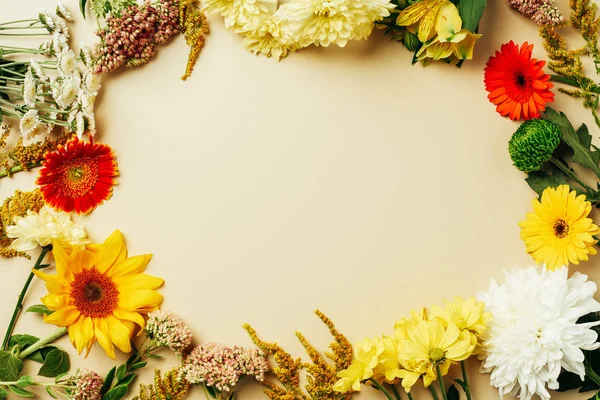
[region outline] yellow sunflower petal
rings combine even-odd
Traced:
[[[67,261],[68,261],[68,257],[66,253],[59,243],[55,241],[52,248],[52,255],[54,256],[56,269],[58,276],[65,276],[69,272]]]
[[[55,294],[56,293],[50,293],[40,299],[43,304],[52,310],[58,310],[72,304],[72,300],[68,296]]]
[[[100,247],[97,254],[97,259],[96,268],[103,273],[105,272],[116,263],[127,258],[127,250],[122,233],[118,229],[110,235]]]
[[[119,277],[131,274],[140,273],[144,272],[148,263],[152,259],[152,254],[146,254],[144,255],[136,256],[128,258],[122,261],[115,265],[111,272],[111,276],[115,279]]]
[[[94,328],[94,334],[97,340],[100,345],[105,351],[109,357],[115,359],[115,351],[114,346],[110,338],[110,334],[109,330],[108,325],[105,319],[101,318],[98,318],[93,320]]]
[[[120,278],[114,280],[117,285],[119,292],[123,293],[127,291],[149,289],[155,289],[163,285],[164,281],[163,279],[155,277],[145,274],[134,274],[132,275],[127,275]]]
[[[139,313],[125,310],[121,309],[115,309],[113,313],[113,314],[117,319],[122,320],[131,321],[135,323],[140,326],[141,329],[143,329],[145,325],[145,321],[144,319]]]
[[[81,314],[80,313],[75,306],[68,306],[56,311],[51,314],[44,317],[44,321],[49,324],[52,324],[61,327],[65,327],[70,325],[74,323]]]
[[[118,308],[123,309],[129,311],[137,311],[141,308],[154,307],[158,306],[162,301],[163,297],[161,294],[153,290],[136,290],[119,294],[119,303]]]
[[[108,316],[106,319],[108,326],[110,334],[110,338],[116,347],[126,354],[131,352],[131,338],[129,329],[120,321],[116,318],[112,316]]]

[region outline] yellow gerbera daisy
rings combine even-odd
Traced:
[[[556,189],[548,188],[542,193],[541,202],[535,199],[533,203],[534,212],[528,213],[525,220],[520,223],[521,231],[521,238],[525,243],[527,250],[537,262],[546,264],[547,268],[553,270],[569,263],[578,264],[580,260],[588,260],[588,255],[593,255],[597,253],[594,246],[598,241],[592,236],[600,233],[600,229],[588,216],[592,208],[591,203],[587,201],[585,195],[577,195],[575,191],[570,191],[569,185],[560,185]]]
[[[143,328],[145,322],[142,315],[157,309],[162,300],[162,295],[154,290],[163,284],[163,280],[143,273],[151,258],[150,254],[127,258],[127,249],[121,232],[115,230],[102,245],[91,245],[85,250],[68,253],[58,244],[53,244],[53,253],[56,264],[56,275],[51,275],[35,270],[35,274],[46,283],[49,294],[40,299],[53,313],[44,318],[45,322],[62,327],[67,327],[71,341],[80,354],[85,347],[89,353],[93,344],[97,341],[110,357],[115,358],[115,346],[125,353],[131,352],[131,339],[136,324]]]

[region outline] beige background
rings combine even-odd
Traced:
[[[117,227],[125,233],[131,254],[154,252],[148,272],[166,278],[164,307],[181,315],[192,326],[197,340],[250,345],[241,323],[251,322],[266,340],[277,340],[296,355],[303,354],[293,334],[297,328],[322,349],[331,339],[312,311],[317,307],[327,313],[351,341],[392,332],[393,322],[414,309],[457,296],[469,296],[486,289],[491,278],[500,277],[502,268],[533,263],[519,238],[518,222],[524,217],[534,196],[507,156],[507,141],[518,125],[499,116],[487,100],[482,80],[485,62],[495,49],[508,40],[535,42],[535,56],[544,57],[535,24],[511,11],[502,0],[491,0],[484,17],[475,59],[460,69],[441,64],[425,68],[410,65],[411,53],[377,31],[368,42],[352,42],[345,48],[313,48],[293,54],[279,63],[244,51],[241,38],[224,30],[221,19],[211,18],[212,31],[191,79],[180,82],[188,52],[182,37],[160,50],[158,58],[144,67],[107,76],[97,110],[99,139],[114,147],[122,174],[112,199],[86,218],[78,218],[95,241],[101,241]],[[3,277],[1,326],[6,326],[17,295],[32,263],[21,259],[1,262]],[[3,20],[33,17],[39,7],[54,8],[52,0],[0,0]],[[587,122],[595,138],[599,131],[577,101],[558,95],[555,107],[567,111],[574,123]],[[65,1],[77,18],[72,43],[93,42],[94,21],[81,21],[76,0]],[[35,172],[0,181],[0,200],[16,190],[34,188]],[[497,392],[473,365],[470,370],[475,400],[497,398]],[[97,347],[88,359],[72,357],[73,364],[106,372],[113,362]],[[33,315],[23,315],[16,331],[41,334],[53,330]],[[35,282],[25,305],[35,304],[46,291],[40,281]],[[262,398],[259,385],[244,385],[239,398]],[[599,257],[579,268],[599,280]],[[366,388],[364,399],[383,398]],[[555,398],[588,398],[572,394]],[[153,364],[167,369],[169,363]]]

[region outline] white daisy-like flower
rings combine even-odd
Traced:
[[[70,49],[65,49],[57,55],[58,60],[59,72],[62,72],[61,76],[72,76],[77,70],[77,60],[74,52]]]
[[[70,106],[75,100],[77,100],[80,88],[80,81],[75,76],[71,76],[70,78],[64,79],[61,85],[60,90],[59,96],[60,100],[55,98],[57,102],[62,108],[66,108]]]
[[[482,364],[482,371],[491,373],[490,383],[499,389],[500,397],[506,395],[517,396],[523,400],[530,400],[535,394],[544,400],[550,399],[549,389],[558,389],[557,379],[562,368],[579,375],[583,381],[585,374],[583,350],[593,350],[600,347],[600,343],[596,343],[598,334],[591,328],[599,322],[576,324],[577,320],[588,313],[600,311],[600,304],[593,297],[597,288],[595,283],[588,281],[586,276],[576,272],[569,279],[567,266],[553,271],[531,267],[505,272],[505,283],[500,285],[493,281],[488,292],[479,294],[478,298],[485,303],[485,309],[493,315],[489,327],[488,337],[484,340],[485,358]]]
[[[39,119],[38,111],[34,109],[30,109],[32,110],[27,111],[20,120],[20,129],[22,136],[27,137],[36,129],[37,125],[41,122]]]
[[[99,74],[95,74],[91,71],[88,71],[84,76],[83,80],[84,82],[85,87],[90,94],[96,96],[98,93],[101,87],[101,77]]]
[[[47,41],[43,41],[38,49],[46,53],[50,53],[51,52],[53,43],[52,40],[45,40]]]
[[[83,112],[79,111],[76,116],[75,120],[76,132],[77,136],[80,140],[82,139],[86,129],[84,116]]]
[[[50,14],[46,9],[42,8],[41,7],[38,11],[38,17],[40,21],[47,29],[50,33],[54,33],[55,26],[54,22],[50,15]]]
[[[56,12],[57,15],[65,20],[70,21],[68,22],[73,22],[73,19],[70,13],[61,1],[59,1],[57,5]]]
[[[281,5],[278,11],[287,19],[293,37],[303,47],[312,45],[327,47],[331,44],[336,44],[341,47],[345,46],[348,40],[353,39],[356,27],[367,22],[366,17],[355,13],[351,0],[300,0]]]
[[[287,55],[289,51],[293,51],[297,49],[292,37],[286,26],[278,15],[274,15],[260,19],[254,25],[247,24],[242,33],[245,37],[244,42],[246,48],[256,54],[260,53],[268,57],[273,57],[279,61],[283,57]]]
[[[86,66],[91,66],[93,59],[92,50],[87,46],[83,44],[80,47],[80,57]]]
[[[96,96],[93,95],[83,90],[80,90],[78,98],[78,102],[86,113],[93,113]]]
[[[84,113],[85,127],[89,136],[94,137],[96,133],[95,117],[94,113]]]
[[[68,48],[68,37],[64,34],[59,32],[55,32],[53,35],[52,42],[52,48],[55,54],[59,54],[64,50],[62,49]]]
[[[40,140],[44,139],[46,135],[50,133],[52,127],[45,123],[46,122],[39,121],[39,122],[28,134],[25,138],[28,142],[37,138]]]
[[[33,70],[33,71],[38,78],[44,80],[47,78],[39,62],[33,59],[30,59],[30,65]]]
[[[25,75],[23,87],[23,97],[25,104],[29,107],[34,107],[36,103],[37,97],[37,93],[35,80],[32,73],[29,69]]]
[[[9,238],[14,239],[10,247],[15,250],[23,252],[32,250],[39,246],[45,246],[49,245],[54,241],[58,242],[62,245],[77,249],[82,249],[90,242],[83,227],[72,222],[68,213],[58,212],[45,205],[39,212],[28,211],[26,216],[22,217],[15,217],[12,224],[6,227],[6,233]]]
[[[395,5],[388,0],[360,0],[353,2],[353,6],[356,10],[357,13],[364,15],[367,21],[356,26],[353,39],[356,40],[365,40],[371,34],[376,22],[377,22],[390,15],[390,10],[394,9]]]
[[[232,29],[238,33],[243,27],[254,19],[272,11],[267,3],[265,3],[259,0],[205,0],[205,11],[211,13],[216,13],[224,18],[224,24],[227,29]]]

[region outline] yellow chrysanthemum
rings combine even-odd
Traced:
[[[163,284],[163,280],[143,273],[152,255],[144,255],[127,258],[127,249],[121,232],[115,230],[102,245],[91,245],[85,250],[68,253],[58,244],[54,244],[53,250],[56,266],[56,275],[50,275],[40,271],[33,271],[39,278],[45,281],[49,294],[41,299],[44,304],[54,312],[44,318],[45,322],[62,327],[67,327],[71,341],[80,354],[85,347],[89,353],[93,344],[97,341],[110,357],[115,358],[115,346],[125,353],[131,352],[131,339],[136,324],[143,328],[145,322],[142,315],[157,309],[162,300],[162,295],[155,290]]]
[[[373,371],[373,378],[379,382],[386,382],[391,383],[401,376],[400,365],[398,359],[398,345],[397,341],[394,337],[386,336],[385,335],[377,342],[380,349],[378,358],[378,362]]]
[[[351,390],[356,391],[360,391],[362,382],[372,377],[374,368],[377,366],[379,358],[384,349],[380,344],[378,339],[371,339],[367,338],[354,346],[355,358],[350,367],[337,373],[337,377],[340,378],[334,385],[333,390],[338,392],[345,393]]]
[[[407,337],[400,345],[399,359],[409,363],[414,363],[416,371],[424,375],[424,383],[426,387],[437,377],[436,368],[439,367],[441,375],[446,375],[452,363],[465,360],[471,355],[475,347],[469,332],[465,330],[461,331],[453,323],[446,326],[438,319],[432,320],[419,322],[413,327],[407,331]]]
[[[279,61],[282,58],[287,56],[288,52],[297,50],[298,46],[294,41],[286,25],[282,23],[282,19],[277,14],[258,19],[258,17],[254,24],[249,24],[242,30],[242,34],[245,36],[244,43],[247,49],[257,54],[260,53],[268,57],[273,57]]]
[[[519,224],[521,228],[521,238],[525,243],[527,250],[537,262],[546,264],[547,268],[552,270],[570,263],[577,265],[580,260],[588,260],[588,256],[598,253],[594,247],[597,241],[593,236],[600,233],[600,229],[588,216],[592,208],[591,203],[587,201],[585,195],[577,195],[575,191],[570,191],[569,185],[560,185],[556,189],[548,188],[542,193],[541,202],[536,199],[533,202],[533,212],[527,214],[526,219]]]
[[[431,308],[431,318],[438,318],[446,327],[450,324],[456,325],[459,329],[468,331],[472,335],[472,340],[475,344],[482,345],[483,337],[487,329],[487,325],[491,318],[491,314],[484,311],[485,306],[483,302],[478,302],[475,297],[468,298],[465,302],[461,297],[457,296],[453,302],[446,302],[446,307],[442,308],[436,305]],[[477,347],[473,354],[479,353],[480,347]]]

